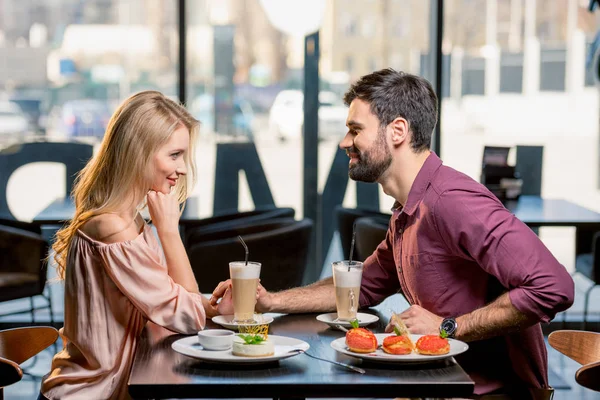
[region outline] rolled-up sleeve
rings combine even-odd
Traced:
[[[146,318],[159,325],[179,333],[191,334],[203,329],[206,322],[206,317],[201,295],[189,292],[172,280],[168,273],[167,267],[161,262],[158,254],[144,242],[135,240],[98,247],[107,273],[118,288]]]
[[[397,292],[400,288],[394,260],[392,242],[390,229],[388,228],[385,240],[380,243],[372,255],[365,260],[364,265],[361,287],[360,299],[359,303],[361,307],[368,307],[378,304],[391,295]]]
[[[443,193],[435,204],[433,210],[434,222],[443,241],[454,255],[474,260],[488,273],[496,277],[503,286],[508,289],[511,302],[518,310],[543,322],[548,322],[553,319],[556,313],[567,309],[572,305],[574,296],[574,284],[570,275],[545,246],[532,230],[519,220],[497,201],[485,193],[476,193],[458,190],[451,190]]]

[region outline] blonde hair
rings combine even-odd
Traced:
[[[143,198],[151,185],[150,164],[155,153],[170,137],[174,131],[184,125],[190,132],[190,146],[184,157],[188,172],[186,179],[179,179],[174,189],[182,208],[195,179],[194,145],[199,129],[199,123],[183,106],[155,91],[144,91],[131,96],[122,103],[111,117],[98,152],[79,173],[72,194],[76,206],[75,214],[70,222],[57,232],[53,249],[59,277],[64,279],[66,270],[70,244],[76,232],[93,216],[115,211],[123,206],[124,202]]]

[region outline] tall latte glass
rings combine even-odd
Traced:
[[[332,264],[333,272],[333,277],[336,296],[336,304],[338,320],[348,321],[356,318],[359,302],[360,289],[363,269],[363,263],[358,261],[339,261]]]
[[[254,319],[254,312],[256,301],[256,293],[260,275],[261,264],[256,262],[250,262],[246,265],[244,261],[238,262],[230,262],[229,266],[230,272],[230,277],[232,281],[232,292],[234,311],[234,323],[242,324],[247,323],[257,323]]]

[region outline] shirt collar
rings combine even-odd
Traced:
[[[401,211],[406,214],[411,215],[414,213],[418,205],[424,196],[427,188],[431,182],[433,175],[439,168],[442,164],[442,161],[432,150],[428,156],[416,177],[413,183],[408,196],[406,205],[403,207],[397,200],[392,207],[392,212]]]

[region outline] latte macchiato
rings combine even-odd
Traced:
[[[360,289],[362,277],[363,263],[356,261],[351,262],[347,261],[340,261],[332,263],[333,273],[333,277],[335,289],[337,314],[339,320],[352,320],[356,318],[359,303]]]
[[[234,312],[234,323],[255,323],[254,316],[254,312],[256,301],[256,293],[260,275],[261,263],[249,262],[246,266],[244,262],[230,262],[230,276],[232,280],[232,292]]]

